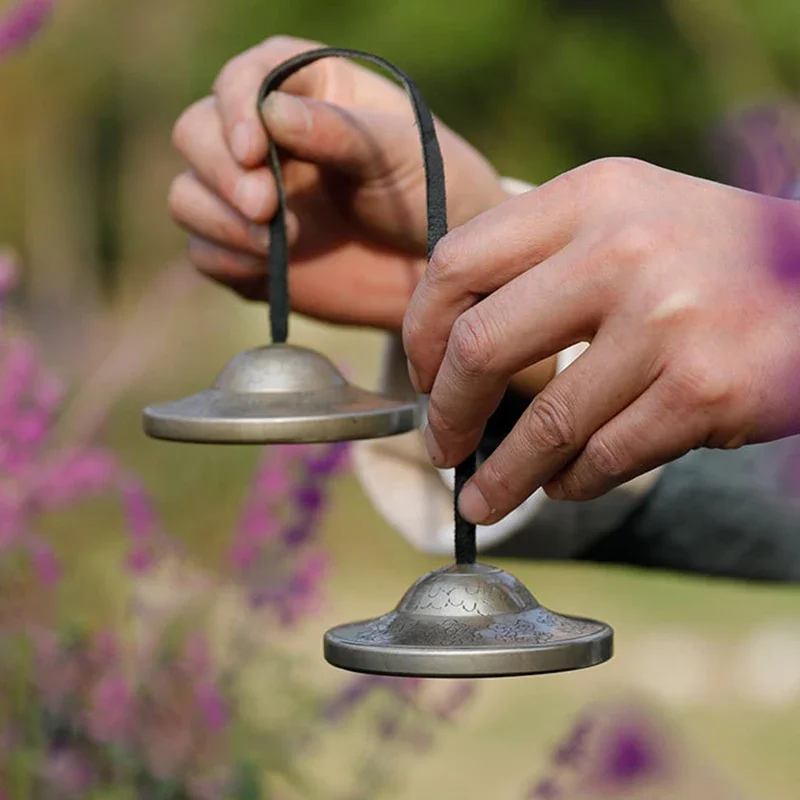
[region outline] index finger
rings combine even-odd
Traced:
[[[312,41],[290,37],[276,36],[242,53],[227,63],[215,80],[214,90],[226,140],[233,156],[243,167],[252,168],[263,163],[267,156],[268,148],[267,138],[256,111],[256,100],[260,86],[269,72],[284,61],[301,53],[319,48],[321,44]],[[285,91],[304,96],[317,96],[321,93],[325,79],[325,72],[321,65],[313,64],[289,77],[282,87]]]
[[[451,232],[440,241],[427,268],[410,301],[403,325],[403,341],[415,387],[421,393],[429,393],[444,356],[453,324],[464,312],[491,293],[561,250],[576,236],[585,204],[573,173],[566,173],[537,188],[499,204]]]

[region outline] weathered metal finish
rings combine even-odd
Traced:
[[[342,625],[327,631],[324,640],[325,659],[334,666],[357,672],[403,676],[438,677],[495,677],[558,672],[590,667],[607,661],[613,654],[613,630],[603,622],[557,614],[541,606],[520,581],[508,573],[495,567],[479,563],[470,565],[453,565],[427,574],[411,587],[393,611],[379,618]]]
[[[242,352],[226,365],[210,389],[173,402],[147,407],[143,414],[144,431],[151,437],[184,442],[242,444],[329,442],[387,437],[411,430],[419,424],[420,407],[416,399],[394,400],[351,385],[325,356],[309,349],[285,344],[274,344]]]

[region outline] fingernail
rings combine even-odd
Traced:
[[[434,465],[438,467],[444,465],[445,459],[444,454],[440,446],[432,432],[429,426],[425,427],[424,436],[428,453]]]
[[[262,251],[267,252],[269,247],[270,235],[269,227],[267,225],[251,224],[249,228],[249,232],[250,238],[253,244]]]
[[[312,126],[312,117],[306,103],[294,96],[283,92],[273,92],[266,100],[262,108],[263,114],[268,124],[279,126],[288,132],[297,133],[306,133],[310,131]]]
[[[458,499],[458,508],[459,512],[464,519],[475,524],[479,524],[484,522],[490,517],[493,512],[480,490],[474,483],[468,483],[461,492]]]
[[[239,179],[234,192],[234,203],[241,212],[248,218],[255,219],[262,217],[267,208],[269,196],[268,188],[261,176],[252,174],[248,174]]]
[[[230,145],[232,153],[235,159],[241,163],[246,163],[249,159],[254,149],[254,144],[257,136],[257,132],[252,122],[248,121],[238,123],[234,128],[231,134]]]
[[[418,375],[414,367],[408,361],[408,372],[409,378],[413,388],[418,393],[420,393],[420,383]]]

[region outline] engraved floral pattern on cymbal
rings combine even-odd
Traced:
[[[491,619],[480,617],[469,622],[462,617],[429,617],[392,612],[383,617],[353,626],[354,639],[360,643],[389,646],[434,647],[477,647],[515,646],[525,647],[569,641],[600,633],[604,626],[594,621],[565,617],[541,607],[521,614],[507,614]]]
[[[517,613],[538,607],[537,601],[523,584],[511,575],[498,569],[481,565],[474,565],[469,568],[450,567],[430,573],[416,582],[406,594],[397,607],[398,612],[408,614],[453,617],[492,617],[502,614]]]

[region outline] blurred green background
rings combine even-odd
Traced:
[[[265,2],[252,0],[62,0],[46,30],[29,48],[0,67],[0,240],[16,248],[25,260],[24,284],[18,298],[54,366],[80,380],[91,402],[115,403],[108,438],[144,476],[174,534],[181,536],[199,561],[222,551],[257,455],[249,449],[184,448],[150,442],[140,433],[140,406],[204,386],[233,353],[267,337],[265,312],[193,280],[181,262],[183,235],[170,223],[165,206],[169,181],[182,167],[170,146],[170,129],[183,108],[206,93],[224,61],[272,34],[281,33],[378,52],[413,75],[436,113],[487,154],[503,174],[537,182],[600,155],[631,155],[694,174],[718,177],[708,135],[720,118],[739,108],[784,100],[800,92],[800,3],[779,0],[366,0]],[[700,748],[753,797],[794,800],[800,780],[800,594],[796,589],[755,587],[598,567],[504,563],[528,583],[545,605],[609,619],[618,631],[618,657],[608,665],[584,674],[488,682],[467,718],[408,774],[401,797],[520,797],[577,711],[592,698],[637,692],[663,706]],[[295,642],[324,681],[339,679],[321,660],[321,635],[329,623],[385,611],[417,575],[442,563],[414,552],[380,521],[351,478],[342,481],[325,533],[337,561],[325,611],[306,624]],[[65,516],[53,522],[53,533],[113,606],[114,586],[104,569],[120,537],[117,518],[98,506],[89,526]],[[334,329],[298,320],[292,336],[325,349],[365,384],[375,381],[381,338],[374,332]],[[98,614],[96,588],[88,598],[77,585],[69,599],[75,616]],[[127,366],[120,375],[102,371],[111,348],[126,350]]]

